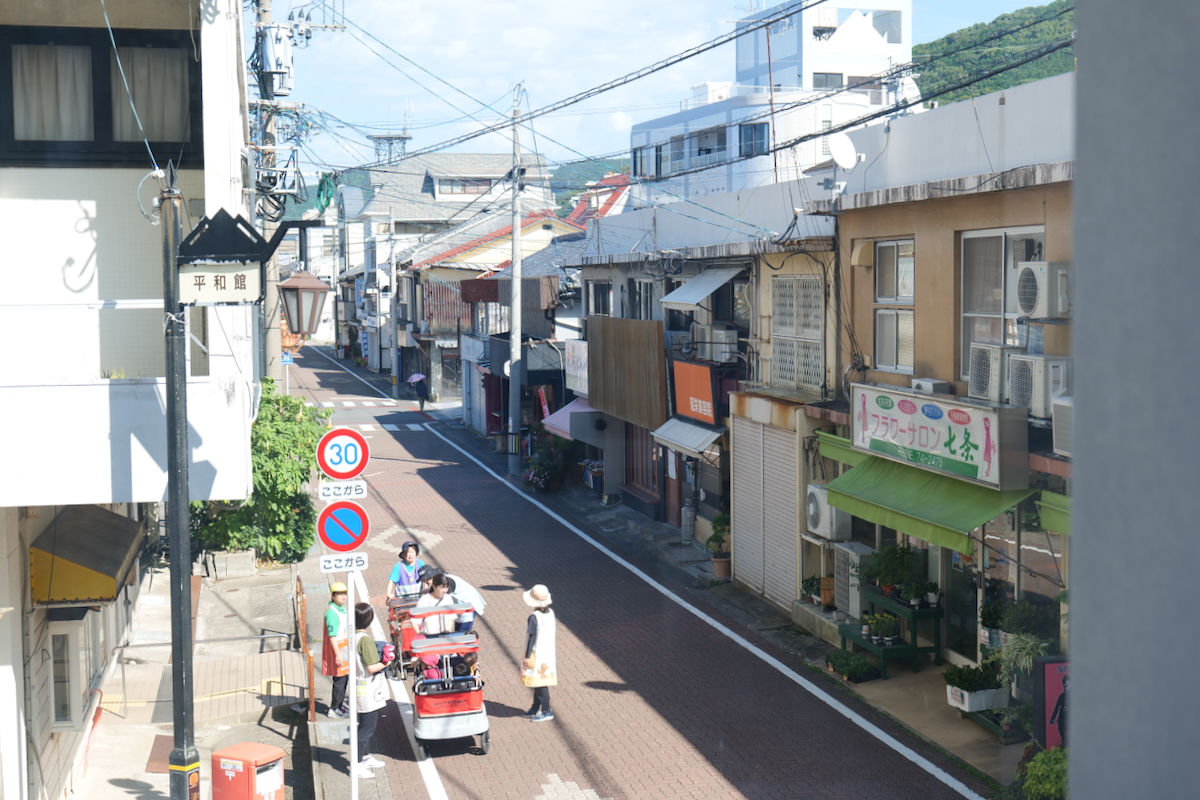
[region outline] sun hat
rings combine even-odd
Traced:
[[[330,585],[330,594],[347,593],[347,587],[345,583],[338,581],[340,582],[335,582]]]
[[[418,568],[417,575],[418,579],[422,581],[432,578],[435,573],[434,569],[428,565],[423,565]]]
[[[409,547],[413,547],[416,551],[416,555],[420,556],[420,545],[414,541],[406,541],[400,549],[398,556],[399,558],[403,558],[405,552]]]
[[[534,586],[529,590],[523,593],[524,602],[531,607],[538,608],[550,605],[552,601],[550,593],[545,585],[539,584]]]

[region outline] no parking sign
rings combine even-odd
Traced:
[[[339,552],[349,552],[355,550],[365,542],[370,530],[369,519],[364,509],[356,503],[349,501],[341,501],[329,505],[320,513],[317,523],[318,536],[323,544],[330,549]]]

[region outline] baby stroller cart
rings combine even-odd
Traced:
[[[416,604],[418,597],[409,597],[389,598],[387,602],[390,637],[398,655],[390,666],[394,678],[403,679],[407,677],[407,666],[412,657],[411,644],[418,634],[410,625],[410,611]]]
[[[478,640],[474,632],[417,639],[413,644],[413,655],[419,658],[434,656],[439,658],[441,678],[427,679],[418,671],[414,684],[414,730],[418,759],[428,758],[427,741],[452,739],[479,735],[481,752],[486,755],[490,748],[488,719],[482,693],[483,681],[476,675],[455,676],[451,668],[451,658],[478,651]]]

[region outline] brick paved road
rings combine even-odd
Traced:
[[[475,583],[489,603],[477,625],[492,731],[492,752],[484,757],[466,740],[431,744],[435,765],[450,798],[872,798],[952,798],[960,795],[731,640],[685,610],[499,482],[430,431],[410,431],[406,424],[423,421],[410,401],[391,407],[344,406],[355,398],[379,400],[368,387],[309,349],[298,357],[292,380],[312,403],[336,401],[335,424],[374,424],[367,507],[372,519],[371,566],[365,577],[378,609],[386,579],[401,542],[414,536],[424,544],[423,559]],[[515,679],[528,613],[519,591],[539,581],[550,587],[559,621],[559,685],[551,690],[556,721],[533,725],[518,716],[530,703],[530,692]],[[393,711],[381,724],[381,744],[392,788],[407,797],[426,797],[399,715]],[[981,783],[939,753],[852,699],[846,704],[979,793],[988,794]],[[803,675],[807,668],[743,628],[737,632]]]

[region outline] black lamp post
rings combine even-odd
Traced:
[[[278,286],[283,302],[284,313],[290,333],[306,337],[314,334],[318,326],[327,294],[332,291],[331,287],[309,272],[303,271],[292,274],[290,278],[282,282]]]

